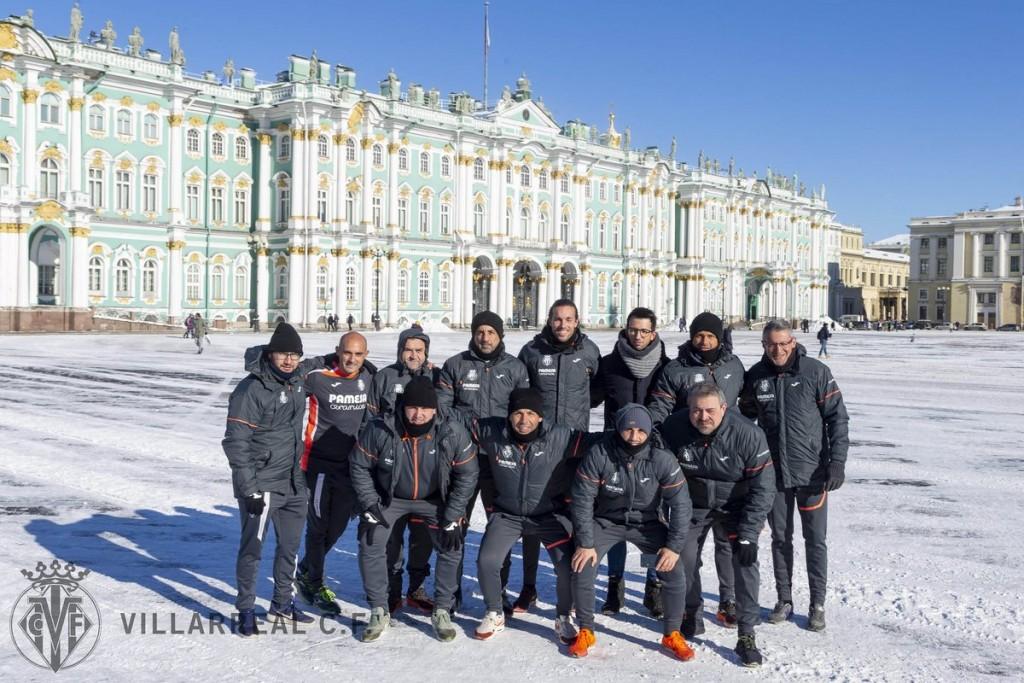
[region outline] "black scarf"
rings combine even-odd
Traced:
[[[707,351],[703,351],[695,349],[694,350],[701,359],[705,365],[710,366],[718,361],[722,357],[723,348],[721,344],[713,349]]]
[[[510,423],[509,426],[509,432],[513,440],[520,445],[525,445],[533,442],[540,436],[542,423],[538,422],[537,427],[532,431],[524,435],[518,433]]]
[[[471,339],[469,345],[469,350],[476,356],[485,362],[489,362],[497,359],[504,353],[505,349],[504,342],[500,342],[493,352],[486,354],[476,345],[475,340]]]
[[[297,371],[297,369],[290,372],[285,372],[276,367],[272,361],[270,361],[269,366],[271,371],[277,379],[286,384],[290,381]]]
[[[405,436],[416,438],[424,435],[430,431],[434,425],[435,419],[433,418],[423,425],[418,425],[412,424],[407,420],[403,411],[401,415],[401,421]]]
[[[641,452],[648,446],[649,440],[637,445],[630,444],[623,440],[620,434],[616,433],[617,447],[621,450],[631,459]]]
[[[549,325],[545,325],[541,333],[544,340],[557,352],[563,352],[573,347],[577,344],[580,334],[579,329],[575,330],[573,334],[567,341],[563,342],[559,341],[554,335]]]

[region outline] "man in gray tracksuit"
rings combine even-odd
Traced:
[[[504,629],[505,619],[502,598],[502,565],[515,542],[523,535],[531,535],[543,542],[555,567],[557,600],[555,629],[565,644],[572,642],[576,635],[569,617],[572,601],[570,560],[573,548],[567,498],[577,460],[587,447],[586,434],[560,425],[546,423],[543,418],[543,402],[539,392],[531,388],[514,389],[510,397],[507,418],[493,417],[476,421],[473,428],[473,437],[479,449],[481,475],[480,486],[488,507],[488,521],[478,555],[478,579],[485,599],[486,613],[476,632],[477,639],[487,639]]]
[[[411,515],[421,519],[438,551],[435,578],[435,595],[432,622],[437,638],[446,642],[455,638],[450,613],[458,580],[457,569],[462,553],[462,522],[469,497],[477,485],[478,465],[475,448],[465,428],[438,415],[436,393],[429,379],[419,375],[405,386],[396,416],[374,419],[363,428],[350,461],[351,476],[362,513],[359,534],[359,565],[371,610],[370,620],[363,634],[364,643],[377,640],[390,626],[388,606],[388,573],[386,546],[391,526]]]
[[[281,322],[276,328],[267,347],[248,350],[245,368],[251,373],[237,385],[230,396],[225,434],[221,444],[231,468],[234,493],[240,508],[242,528],[236,567],[237,595],[236,606],[239,611],[238,633],[245,636],[258,633],[254,611],[257,573],[268,521],[273,523],[277,540],[273,570],[275,590],[268,614],[307,623],[314,620],[296,608],[292,599],[296,554],[300,543],[307,501],[307,487],[300,465],[302,446],[302,424],[305,406],[303,371],[323,364],[323,358],[314,358],[300,365],[302,346],[300,337],[290,325]]]
[[[481,311],[472,318],[469,349],[446,360],[441,370],[437,383],[439,407],[447,417],[458,420],[469,428],[476,419],[498,417],[503,420],[508,414],[509,397],[513,389],[530,386],[527,371],[521,361],[505,351],[503,322],[499,316],[490,311]],[[523,543],[524,585],[534,587],[539,556],[539,542],[530,535]],[[476,491],[467,505],[466,521],[470,522],[477,498]],[[456,594],[456,610],[462,603],[461,584]],[[503,571],[503,586],[507,581],[509,568],[507,563]],[[508,608],[514,611],[514,605],[509,603]],[[463,576],[461,564],[458,576]],[[464,529],[468,534],[468,523]]]
[[[667,451],[654,446],[649,438],[653,426],[648,411],[640,405],[629,403],[619,410],[616,417],[616,429],[589,449],[578,469],[572,489],[571,505],[577,548],[573,557],[575,603],[580,632],[569,653],[575,656],[585,656],[594,642],[594,584],[598,562],[616,542],[627,541],[637,546],[644,555],[643,566],[655,566],[663,585],[664,616],[662,645],[684,660],[694,655],[678,632],[684,610],[685,578],[683,563],[678,561],[684,546],[691,510],[685,479],[675,458]],[[668,510],[668,524],[662,521],[662,507]]]
[[[837,490],[843,484],[849,443],[848,416],[840,391],[828,367],[806,355],[806,349],[795,341],[788,323],[776,320],[768,323],[762,333],[763,358],[748,371],[739,406],[745,415],[755,419],[766,434],[774,463],[777,493],[768,519],[772,532],[772,553],[778,600],[768,623],[779,623],[790,618],[793,611],[792,597],[794,506],[799,512],[805,545],[810,594],[808,629],[818,632],[825,629],[824,603],[827,579],[827,500],[829,492]]]
[[[397,405],[408,382],[415,376],[425,376],[436,384],[440,371],[428,361],[430,338],[418,324],[399,333],[396,362],[381,369],[374,375],[367,402],[367,408],[371,416],[386,417],[395,415]],[[433,546],[428,532],[417,519],[402,518],[393,529],[388,543],[389,589],[389,606],[392,613],[398,610],[402,603],[402,583],[404,539],[406,527],[409,531],[409,555],[406,566],[409,576],[409,582],[406,601],[409,605],[428,612],[433,611],[433,605],[422,586],[430,571],[430,558]]]
[[[770,452],[763,431],[728,404],[724,392],[712,382],[704,382],[690,387],[688,393],[689,412],[674,412],[659,428],[662,444],[675,454],[686,477],[693,511],[682,558],[687,574],[686,610],[681,627],[682,635],[688,638],[704,633],[702,593],[700,575],[700,557],[706,537],[714,524],[723,526],[734,549],[731,557],[736,584],[739,638],[736,650],[745,666],[759,666],[762,659],[754,638],[754,629],[759,617],[758,589],[760,580],[757,562],[758,539],[775,496],[775,481]]]
[[[679,347],[678,357],[667,364],[652,388],[646,403],[657,426],[677,411],[686,414],[688,390],[693,386],[705,382],[712,382],[723,390],[728,405],[735,406],[743,386],[744,367],[740,359],[731,352],[731,344],[726,343],[726,331],[722,320],[712,313],[704,312],[694,318],[689,329],[690,339]],[[737,609],[734,585],[732,551],[725,527],[718,522],[711,527],[715,546],[715,562],[719,585],[719,602],[717,618],[721,625],[731,629],[737,627]]]

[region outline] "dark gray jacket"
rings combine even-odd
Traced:
[[[234,496],[241,498],[260,492],[271,492],[285,494],[299,493],[307,489],[300,466],[300,459],[303,449],[302,431],[306,399],[303,385],[305,374],[323,365],[323,356],[305,359],[289,380],[283,381],[274,374],[262,345],[246,350],[246,369],[251,373],[235,387],[229,399],[227,425],[222,445],[232,470]]]
[[[583,332],[577,331],[575,339],[567,348],[560,350],[552,346],[544,331],[539,334],[522,348],[518,356],[527,369],[531,386],[541,392],[544,400],[544,419],[550,423],[557,423],[583,431],[589,430],[590,396],[590,380],[597,372],[600,361],[600,350]]]
[[[502,351],[494,360],[484,360],[475,353],[472,347],[446,360],[441,370],[437,383],[438,407],[450,417],[458,419],[468,426],[473,418],[481,419],[498,416],[504,418],[507,414],[509,396],[513,389],[530,386],[526,368],[520,360],[505,352],[502,344]]]
[[[374,416],[393,416],[396,411],[397,405],[405,386],[414,376],[425,375],[435,384],[439,375],[439,369],[435,367],[428,367],[428,363],[424,363],[416,372],[410,372],[402,362],[396,362],[377,371],[373,378],[367,400],[367,410]]]
[[[588,444],[587,434],[556,424],[541,423],[539,435],[530,443],[521,445],[512,437],[512,430],[506,418],[493,417],[474,421],[472,435],[479,448],[481,494],[488,513],[496,511],[519,516],[537,516],[556,512],[567,513],[568,496],[578,460],[585,451]]]
[[[679,347],[679,356],[664,367],[651,390],[646,403],[655,425],[661,424],[671,413],[687,410],[687,393],[689,388],[698,383],[708,381],[715,383],[725,393],[727,406],[735,406],[743,387],[744,367],[740,359],[723,345],[721,353],[717,361],[709,365],[705,364],[698,353],[688,341]]]
[[[700,521],[711,515],[725,517],[729,533],[736,533],[738,537],[755,543],[773,504],[776,492],[774,472],[770,453],[763,431],[733,408],[726,411],[722,422],[714,434],[705,436],[691,424],[687,411],[674,413],[659,428],[662,444],[675,455],[686,477],[695,520]]]
[[[779,370],[766,356],[748,371],[740,405],[744,415],[755,419],[764,431],[774,460],[776,483],[778,490],[808,486],[823,486],[826,479],[828,463],[833,460],[845,463],[849,446],[848,415],[839,389],[828,366],[806,356],[806,349],[797,343],[795,360],[789,367]]]
[[[615,347],[611,353],[601,358],[598,371],[592,379],[590,389],[591,407],[596,407],[604,402],[604,430],[614,429],[615,415],[620,408],[628,403],[644,404],[658,377],[670,360],[665,353],[663,341],[660,337],[654,341],[655,347],[650,351],[659,355],[658,364],[648,376],[639,379],[634,376],[622,357],[617,342]],[[619,339],[623,338],[625,332],[620,332]]]
[[[477,485],[478,479],[478,464],[476,449],[466,429],[456,422],[446,420],[439,414],[432,429],[425,435],[414,439],[400,436],[394,416],[373,419],[365,425],[360,434],[356,447],[350,455],[350,475],[361,510],[365,510],[379,502],[384,507],[389,507],[398,479],[418,476],[418,448],[436,449],[441,502],[444,506],[443,523],[458,521],[465,516],[466,506]]]
[[[669,529],[666,547],[675,552],[681,552],[686,537],[692,510],[684,476],[674,456],[666,450],[648,445],[636,455],[630,456],[619,448],[615,433],[606,433],[603,438],[588,450],[579,467],[573,484],[571,506],[577,545],[584,548],[594,548],[593,524],[638,526],[659,521],[663,504],[669,508]]]

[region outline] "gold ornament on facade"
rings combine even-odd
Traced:
[[[373,138],[365,137],[360,140],[360,145],[363,150],[367,150],[371,147],[373,143]]]
[[[290,246],[286,249],[286,253],[290,255],[303,255],[305,252],[305,248],[301,246],[296,246],[292,245],[294,246]]]
[[[17,81],[17,74],[12,70],[6,67],[0,67],[0,81]]]
[[[200,117],[196,116],[193,116],[188,119],[189,126],[196,128],[200,128],[203,127],[204,123]]]
[[[43,150],[41,155],[41,159],[46,159],[61,160],[63,157],[61,152],[59,148],[55,146],[50,146]]]
[[[120,99],[120,103],[122,106],[129,107],[133,105],[135,101],[131,97],[126,95]]]
[[[161,104],[156,101],[151,101],[146,104],[146,109],[150,112],[154,112],[152,113],[158,112],[161,108]]]
[[[9,141],[5,139],[0,139],[0,153],[11,154],[13,150],[11,145]]]
[[[173,128],[181,126],[183,122],[183,115],[179,114],[170,114],[167,118],[169,126]]]
[[[391,251],[387,253],[387,260],[391,261],[395,261],[399,259],[400,255],[398,251]]]
[[[261,145],[268,147],[272,144],[273,139],[272,135],[268,133],[262,132],[257,135],[257,139]]]
[[[36,102],[40,93],[36,90],[31,89],[27,89],[22,91],[21,95],[23,100],[27,104],[32,104]]]
[[[224,176],[217,175],[211,180],[211,184],[218,187],[222,187],[226,185],[227,182]]]
[[[55,93],[64,91],[64,86],[58,81],[51,80],[44,83],[43,88],[44,92]]]
[[[352,108],[347,121],[347,125],[349,133],[355,132],[363,118],[365,105],[361,102],[359,102]]]
[[[74,238],[76,237],[87,238],[91,235],[91,230],[87,228],[81,227],[72,227],[69,231],[72,237]]]
[[[387,144],[387,152],[390,154],[395,154],[401,146],[398,143],[392,142]]]
[[[13,26],[7,23],[2,23],[0,26],[0,49],[6,50],[11,49],[20,49],[18,38]]]
[[[347,137],[344,133],[335,133],[332,137],[333,145],[340,145],[344,144]]]
[[[69,109],[72,111],[81,111],[84,105],[84,98],[78,97],[71,97],[68,102]]]
[[[188,184],[196,184],[200,183],[202,179],[202,175],[197,171],[193,171],[187,178]]]
[[[96,91],[91,97],[91,101],[99,103],[100,102],[104,102],[107,98],[106,94],[100,91]]]
[[[290,131],[291,136],[294,141],[299,142],[304,141],[306,137],[306,133],[304,129],[300,128],[295,128]]]
[[[173,251],[179,251],[185,248],[187,242],[180,240],[171,240],[167,242],[168,250]]]
[[[256,252],[257,256],[266,257],[269,253],[269,248],[265,246],[260,246],[256,248]]]

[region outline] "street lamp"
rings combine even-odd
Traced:
[[[381,268],[380,259],[386,254],[382,248],[378,247],[373,250],[375,261],[376,290],[375,295],[375,311],[374,322],[375,330],[379,331],[381,327],[380,308],[380,292],[382,283],[381,272]]]

